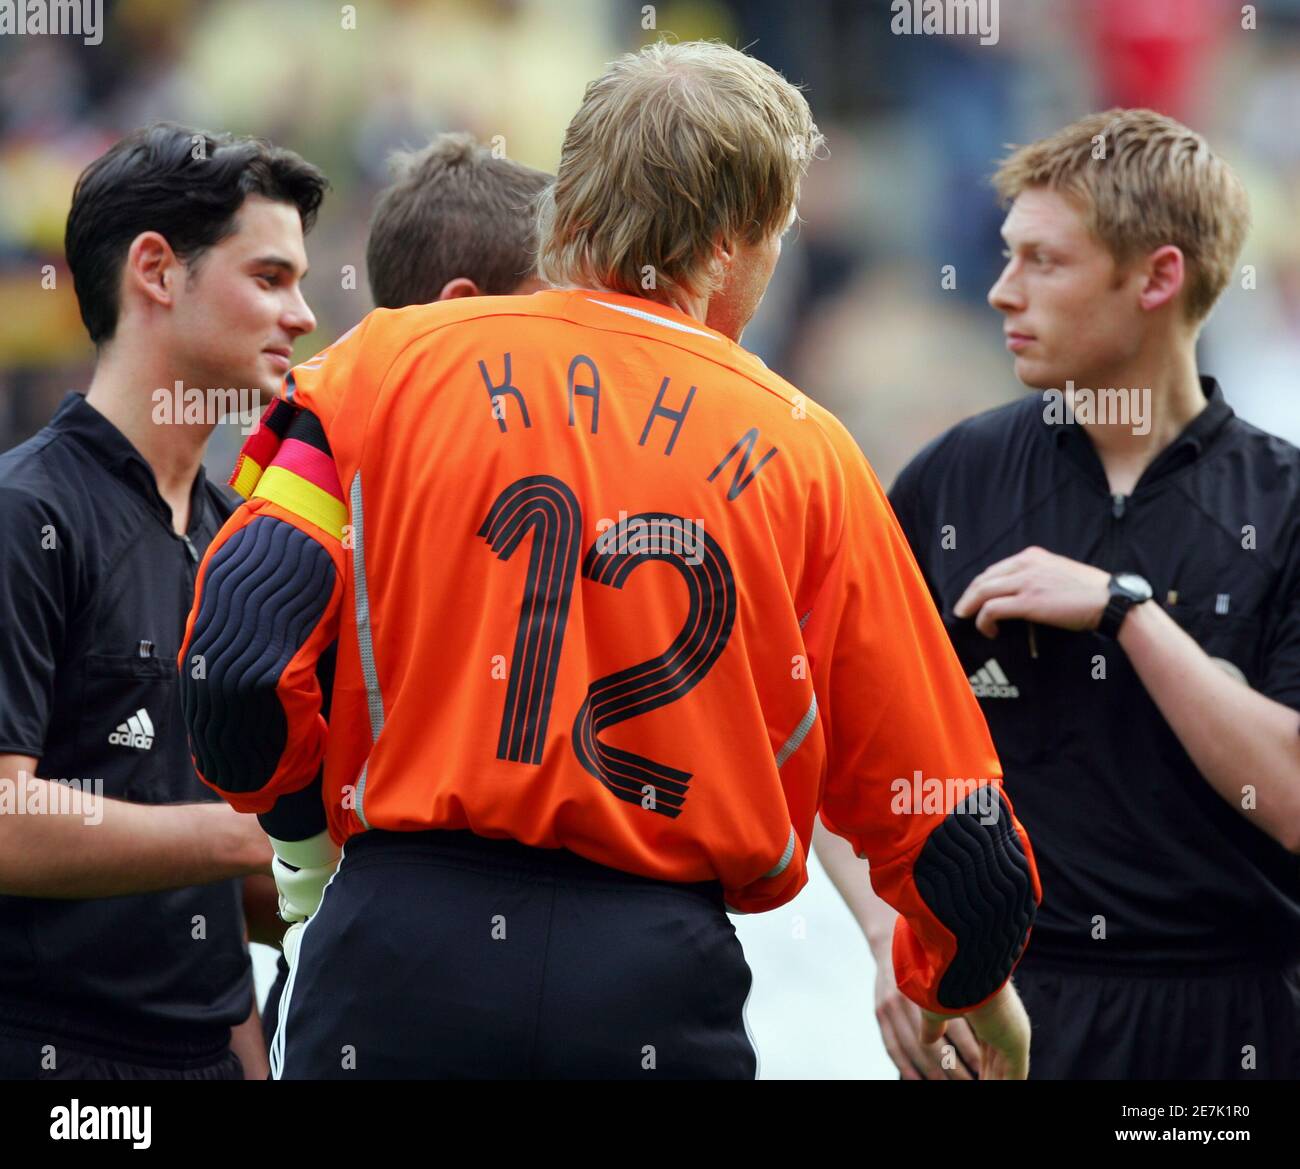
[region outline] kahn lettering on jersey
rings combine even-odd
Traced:
[[[638,445],[645,448],[653,437],[655,445],[663,441],[663,454],[671,458],[699,388],[693,384],[674,397],[671,376],[663,375],[641,430]],[[488,397],[491,417],[501,435],[509,434],[508,409],[513,402],[523,430],[532,429],[533,420],[524,391],[515,382],[516,374],[509,351],[495,359],[478,358],[477,367]],[[568,427],[588,429],[592,435],[599,435],[601,375],[593,358],[579,353],[568,362],[567,383]],[[712,483],[733,461],[726,499],[734,502],[779,451],[774,445],[759,456],[760,432],[756,425],[743,431],[705,478]],[[579,408],[578,398],[586,399],[589,404]],[[495,381],[493,370],[500,371]],[[587,415],[579,422],[580,413]]]

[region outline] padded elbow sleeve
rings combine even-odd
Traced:
[[[990,808],[987,797],[975,791],[930,834],[914,866],[913,877],[919,893],[936,918],[956,938],[957,950],[941,980],[935,997],[944,1007],[960,1011],[987,998],[1005,982],[1024,948],[1036,909],[1030,864],[1014,826],[1011,809],[999,789],[996,804]]]
[[[275,517],[259,516],[229,538],[208,564],[181,684],[182,703],[194,756],[203,778],[223,792],[251,792],[262,788],[274,773],[287,742],[288,724],[276,689],[280,678],[325,611],[334,587],[334,569],[329,553],[306,533]]]

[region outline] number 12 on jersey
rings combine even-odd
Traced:
[[[727,645],[737,611],[736,590],[730,565],[718,542],[702,530],[696,534],[694,554],[687,557],[683,536],[688,520],[668,512],[648,512],[628,517],[589,548],[582,560],[582,576],[592,582],[620,589],[633,571],[648,560],[670,563],[682,577],[689,601],[687,618],[673,642],[659,655],[591,681],[572,727],[572,745],[579,762],[616,797],[660,814],[675,818],[682,810],[691,773],[602,742],[598,735],[614,725],[669,704],[688,694],[707,674]],[[538,475],[519,479],[501,491],[478,532],[501,560],[509,560],[528,533],[532,536],[528,569],[520,608],[497,749],[498,759],[534,765],[541,763],[580,552],[582,510],[572,489],[556,476]],[[623,537],[648,531],[668,538]]]

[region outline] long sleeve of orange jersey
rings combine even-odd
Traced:
[[[269,813],[279,798],[300,791],[318,777],[328,736],[316,666],[321,655],[337,639],[345,566],[343,539],[348,510],[321,423],[309,412],[278,399],[247,446],[236,469],[251,498],[236,511],[210,546],[196,579],[196,593],[179,658],[182,704],[195,765],[201,778],[240,812]]]
[[[837,444],[843,479],[843,529],[803,632],[829,751],[821,807],[822,821],[869,861],[872,886],[900,914],[892,946],[899,989],[919,1005],[938,1013],[960,1013],[978,1005],[1002,988],[1024,949],[1042,892],[1029,842],[1001,788],[1001,770],[986,724],[906,541],[871,468],[844,431]]]

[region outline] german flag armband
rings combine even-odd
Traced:
[[[278,398],[265,411],[257,431],[247,440],[236,462],[229,484],[245,499],[265,498],[341,541],[348,518],[347,505],[333,458],[322,424],[312,412]]]
[[[250,435],[241,449],[228,483],[244,500],[252,499],[255,487],[281,445],[292,421],[299,412],[297,408],[283,398],[275,398],[264,411],[254,432]]]

